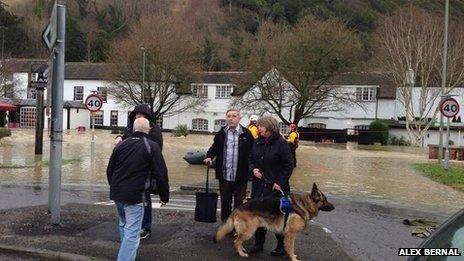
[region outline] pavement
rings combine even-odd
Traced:
[[[114,203],[108,200],[107,188],[89,188],[65,186],[62,196],[61,226],[51,226],[46,204],[48,193],[46,186],[11,185],[2,185],[0,189],[0,260],[114,260],[118,254],[119,244],[116,210]],[[296,252],[301,260],[406,260],[397,256],[398,247],[417,247],[422,239],[411,236],[410,228],[402,224],[402,219],[425,218],[432,218],[442,221],[450,215],[417,210],[407,206],[401,206],[389,203],[366,201],[349,197],[329,196],[329,200],[337,206],[333,212],[322,212],[296,240]],[[217,244],[212,243],[212,237],[219,223],[200,223],[194,221],[195,196],[191,192],[195,190],[195,184],[190,186],[191,190],[173,191],[171,199],[167,206],[162,207],[158,204],[153,204],[153,234],[151,238],[142,241],[139,249],[138,260],[241,260],[233,249],[231,237]],[[275,237],[268,232],[264,253],[250,256],[249,260],[271,259],[269,253],[275,245]],[[245,249],[253,244],[253,239],[245,243]],[[284,256],[272,260],[287,260]],[[198,188],[204,186],[198,183]]]

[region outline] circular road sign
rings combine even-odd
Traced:
[[[443,101],[442,102],[440,106],[440,110],[443,116],[448,118],[452,118],[458,114],[460,110],[460,108],[459,104],[456,99],[452,98],[448,98]]]
[[[96,112],[100,110],[102,108],[103,102],[102,98],[98,95],[94,94],[90,94],[86,99],[85,102],[85,106],[88,110],[92,112]]]

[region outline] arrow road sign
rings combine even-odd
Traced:
[[[56,40],[56,32],[57,26],[56,28],[57,12],[57,3],[55,0],[55,2],[50,19],[49,23],[43,31],[42,34],[42,39],[45,44],[50,51],[51,51],[55,44]]]

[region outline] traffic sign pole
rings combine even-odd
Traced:
[[[440,105],[440,109],[441,115],[447,118],[446,142],[445,144],[444,163],[444,169],[447,170],[449,169],[449,149],[450,127],[450,118],[454,117],[459,113],[460,109],[459,103],[455,99],[450,96],[452,95],[446,95]]]
[[[88,96],[87,97],[85,101],[85,106],[91,113],[92,136],[91,145],[91,158],[95,157],[94,156],[95,150],[95,113],[101,109],[103,104],[103,100],[100,96],[96,94],[96,91],[92,91],[92,94]]]

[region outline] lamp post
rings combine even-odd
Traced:
[[[442,100],[445,94],[446,79],[447,57],[448,34],[448,30],[449,10],[449,0],[446,0],[445,7],[445,18],[444,39],[443,47],[442,80],[441,92]],[[439,142],[438,163],[440,164],[442,163],[443,151],[443,116],[440,112],[440,117],[439,138]]]
[[[139,48],[142,50],[143,54],[142,74],[142,79],[141,94],[142,104],[146,103],[145,102],[145,95],[144,91],[145,83],[145,75],[146,57],[146,51],[144,47]]]

